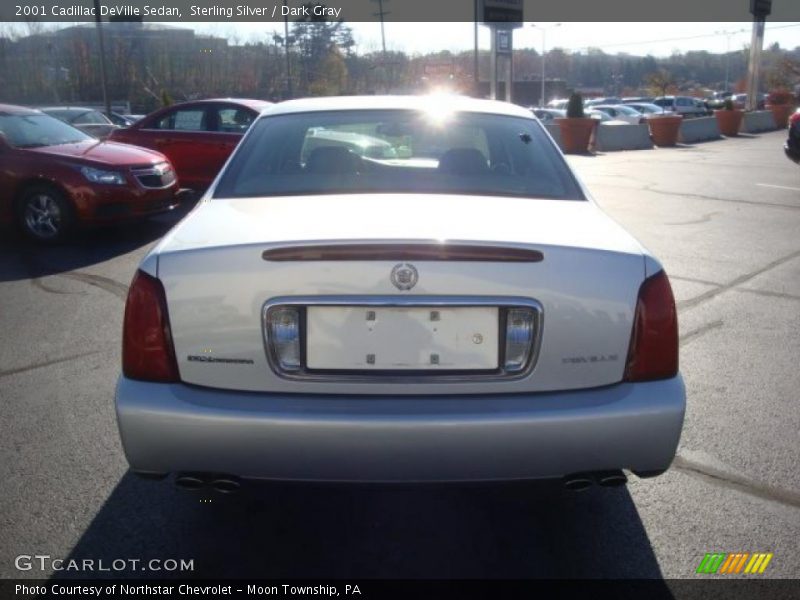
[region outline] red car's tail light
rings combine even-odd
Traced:
[[[795,124],[796,123],[800,122],[800,109],[790,116],[789,121],[790,126]]]
[[[123,330],[122,369],[125,376],[132,379],[157,382],[178,382],[179,377],[170,328],[165,293],[160,280],[138,270],[129,289],[125,310]]]
[[[671,378],[678,373],[678,328],[676,307],[670,284],[665,272],[661,271],[644,281],[640,288],[637,303],[632,334],[624,377],[625,381],[644,381]]]

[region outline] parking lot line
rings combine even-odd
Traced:
[[[684,311],[693,308],[706,301],[724,292],[732,289],[770,270],[794,259],[800,256],[800,251],[795,251],[790,254],[772,261],[763,267],[752,272],[747,273],[741,276],[736,278],[732,281],[678,304],[678,309]]]
[[[783,186],[781,185],[762,183],[757,183],[754,185],[764,187],[781,189],[800,192],[800,187]]]
[[[93,350],[66,356],[16,368],[0,371],[0,378],[24,372],[70,361],[101,353],[103,351],[97,350]]]

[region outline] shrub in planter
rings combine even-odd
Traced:
[[[729,137],[738,135],[739,130],[743,117],[744,111],[734,108],[733,102],[729,97],[725,101],[723,109],[714,111],[714,115],[717,121],[721,133],[726,136]]]
[[[676,146],[683,116],[672,113],[663,112],[654,114],[648,116],[647,122],[653,142],[656,146],[663,147]]]
[[[560,129],[562,146],[564,152],[569,153],[584,153],[588,151],[589,141],[595,125],[595,120],[591,118],[586,118],[583,108],[583,100],[581,95],[577,93],[573,93],[570,97],[568,105],[566,118],[558,118],[556,121]]]
[[[766,108],[771,111],[776,127],[780,129],[786,128],[788,124],[788,119],[794,109],[793,102],[793,95],[788,90],[773,90],[767,97]]]

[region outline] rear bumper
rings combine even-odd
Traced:
[[[185,385],[140,382],[120,377],[115,395],[122,445],[132,470],[150,474],[184,471],[224,473],[247,478],[308,481],[368,481],[372,482],[481,481],[551,478],[579,472],[624,468],[643,473],[667,470],[675,454],[684,418],[685,390],[680,375],[674,379],[559,393],[467,396],[359,397],[240,393]]]

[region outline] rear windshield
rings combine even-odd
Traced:
[[[315,112],[264,117],[254,124],[224,173],[214,194],[215,198],[292,195],[315,195],[349,193],[426,193],[490,195],[581,200],[585,199],[566,164],[535,119],[465,112],[457,113],[396,110]]]

